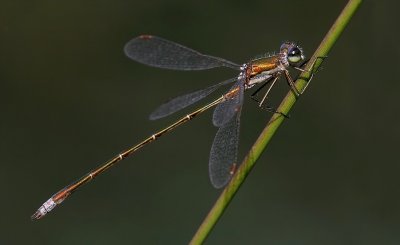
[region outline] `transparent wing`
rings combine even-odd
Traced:
[[[152,120],[156,120],[167,116],[187,107],[204,98],[222,86],[236,81],[236,78],[232,78],[227,80],[226,80],[210,87],[177,97],[163,104],[150,114],[149,119]]]
[[[232,87],[225,96],[226,97],[225,101],[224,101],[217,105],[217,106],[214,111],[213,116],[213,123],[216,127],[220,127],[224,125],[229,122],[232,118],[238,111],[240,109],[243,102],[244,84],[244,78],[239,80]]]
[[[227,60],[217,57],[202,54],[196,51],[176,43],[164,39],[159,37],[148,35],[142,35],[131,40],[125,45],[124,50],[125,54],[130,58],[138,62],[151,66],[162,68],[180,70],[201,70],[224,66],[239,70],[240,66]]]
[[[237,159],[237,154],[239,138],[240,118],[241,110],[240,108],[236,115],[227,123],[221,127],[219,129],[214,139],[210,153],[209,166],[209,172],[210,178],[212,185],[216,188],[220,188],[224,186],[228,183],[235,171],[238,166]]]

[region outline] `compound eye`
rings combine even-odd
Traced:
[[[293,48],[289,50],[288,55],[288,61],[291,63],[296,63],[302,60],[303,59],[302,56],[300,49],[296,47],[297,48]]]

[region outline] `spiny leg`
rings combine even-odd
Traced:
[[[310,59],[309,59],[301,64],[300,67],[293,67],[296,69],[302,72],[311,72],[310,78],[308,78],[308,80],[305,86],[302,90],[300,94],[300,95],[304,93],[314,76],[320,69],[320,67],[315,71],[313,73],[314,66],[317,60],[320,59],[323,61],[324,59],[328,57],[329,56],[318,56],[314,61],[309,69],[307,70],[300,68],[308,63]]]
[[[251,99],[252,99],[258,103],[259,107],[269,112],[273,113],[277,113],[285,117],[285,118],[289,118],[290,116],[278,111],[273,107],[265,105],[264,104],[265,101],[268,96],[268,95],[275,83],[279,77],[280,76],[273,78],[269,79],[263,84],[251,95]],[[262,90],[268,83],[272,83],[271,84],[261,100],[260,101],[257,97],[257,95],[261,89]]]
[[[296,97],[299,97],[301,94],[296,87],[292,78],[290,75],[288,70],[284,70],[285,77],[289,85],[294,93]]]
[[[271,77],[271,78],[266,80],[262,85],[258,87],[256,91],[252,93],[250,97],[251,97],[251,99],[255,101],[260,104],[259,105],[261,108],[262,103],[261,102],[258,98],[258,94],[266,85],[270,84],[270,83],[272,80],[274,84],[276,79],[276,78]],[[271,88],[267,89],[270,90],[270,89]],[[263,98],[262,102],[264,100]]]
[[[277,76],[276,78],[274,78],[270,86],[265,94],[259,104],[260,108],[262,106],[269,93],[274,85],[278,78]]]

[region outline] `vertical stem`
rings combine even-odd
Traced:
[[[281,114],[275,113],[270,120],[243,161],[240,167],[235,174],[230,182],[223,191],[210,211],[205,219],[202,223],[193,237],[190,244],[202,244],[209,234],[219,219],[246,177],[254,166],[256,161],[264,150],[270,140],[285,118]],[[341,34],[362,2],[362,0],[350,0],[347,4],[328,32],[316,51],[305,68],[306,71],[301,73],[296,82],[297,91],[303,91],[313,72],[317,71],[323,60],[317,57],[326,57],[330,50]],[[277,110],[287,115],[296,101],[296,97],[291,90],[283,100]]]

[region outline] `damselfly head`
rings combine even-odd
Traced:
[[[280,50],[281,55],[282,55],[286,56],[287,60],[288,61],[290,65],[294,65],[304,60],[305,58],[303,51],[300,46],[299,47],[296,43],[290,42],[286,42],[281,45]]]

